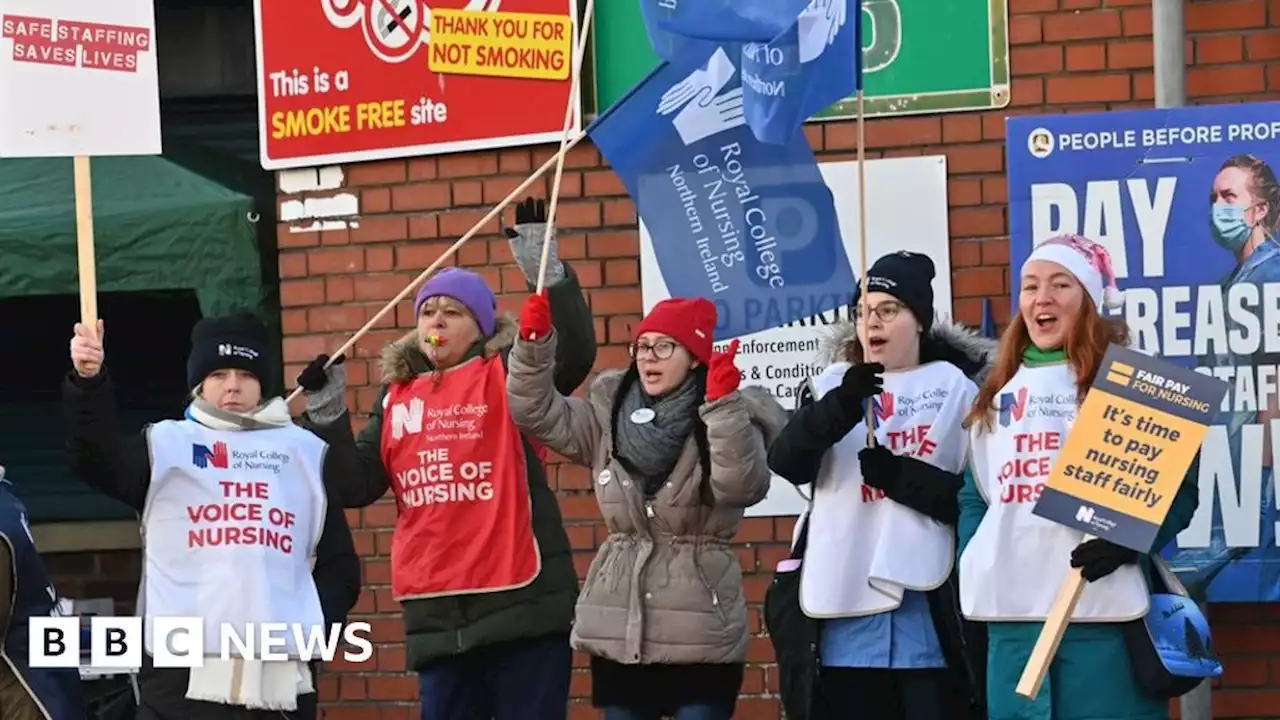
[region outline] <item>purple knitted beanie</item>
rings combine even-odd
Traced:
[[[415,317],[421,313],[421,309],[428,298],[438,296],[449,297],[463,304],[475,318],[484,337],[491,337],[495,331],[497,306],[496,298],[482,277],[475,273],[455,267],[448,267],[434,274],[418,291],[415,302]]]

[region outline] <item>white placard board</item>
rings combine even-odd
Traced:
[[[62,157],[161,154],[160,100],[155,42],[155,18],[152,0],[0,0],[0,157]]]
[[[946,163],[945,155],[867,161],[865,171],[867,186],[867,256],[869,264],[891,251],[906,250],[927,254],[933,259],[937,273],[933,283],[935,311],[944,318],[952,315]],[[747,374],[742,384],[764,386],[789,410],[795,407],[794,393],[803,380],[821,371],[817,355],[818,339],[827,333],[833,319],[849,320],[847,307],[804,322],[804,326],[782,327],[741,337],[737,365]],[[843,242],[856,278],[862,275],[861,264],[857,161],[820,162],[821,172],[833,194]],[[775,475],[767,499],[745,511],[748,516],[796,516],[804,510],[807,502],[792,484]],[[659,269],[647,229],[640,223],[641,284],[645,312],[670,295]]]

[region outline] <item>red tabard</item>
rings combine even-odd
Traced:
[[[392,544],[392,589],[396,600],[510,590],[530,584],[540,572],[540,556],[532,527],[532,512],[525,455],[520,434],[509,415],[506,392],[506,372],[500,357],[487,360],[478,358],[445,372],[441,380],[430,374],[390,387],[383,415],[382,455],[396,498],[398,516]]]

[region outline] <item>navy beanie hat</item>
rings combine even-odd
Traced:
[[[224,369],[237,369],[252,373],[264,387],[264,396],[268,379],[268,363],[265,356],[268,343],[268,332],[265,324],[251,313],[241,313],[232,316],[201,319],[193,328],[191,338],[191,351],[187,365],[187,383],[189,388],[196,388],[213,372]]]

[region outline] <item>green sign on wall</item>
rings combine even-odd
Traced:
[[[1003,108],[1009,103],[1008,22],[1007,0],[862,0],[865,107],[867,116],[886,116]],[[612,0],[596,4],[593,37],[592,78],[595,91],[591,111],[601,112],[624,95],[659,63],[648,42],[638,0]],[[855,117],[857,103],[851,97],[816,115],[814,121]]]

